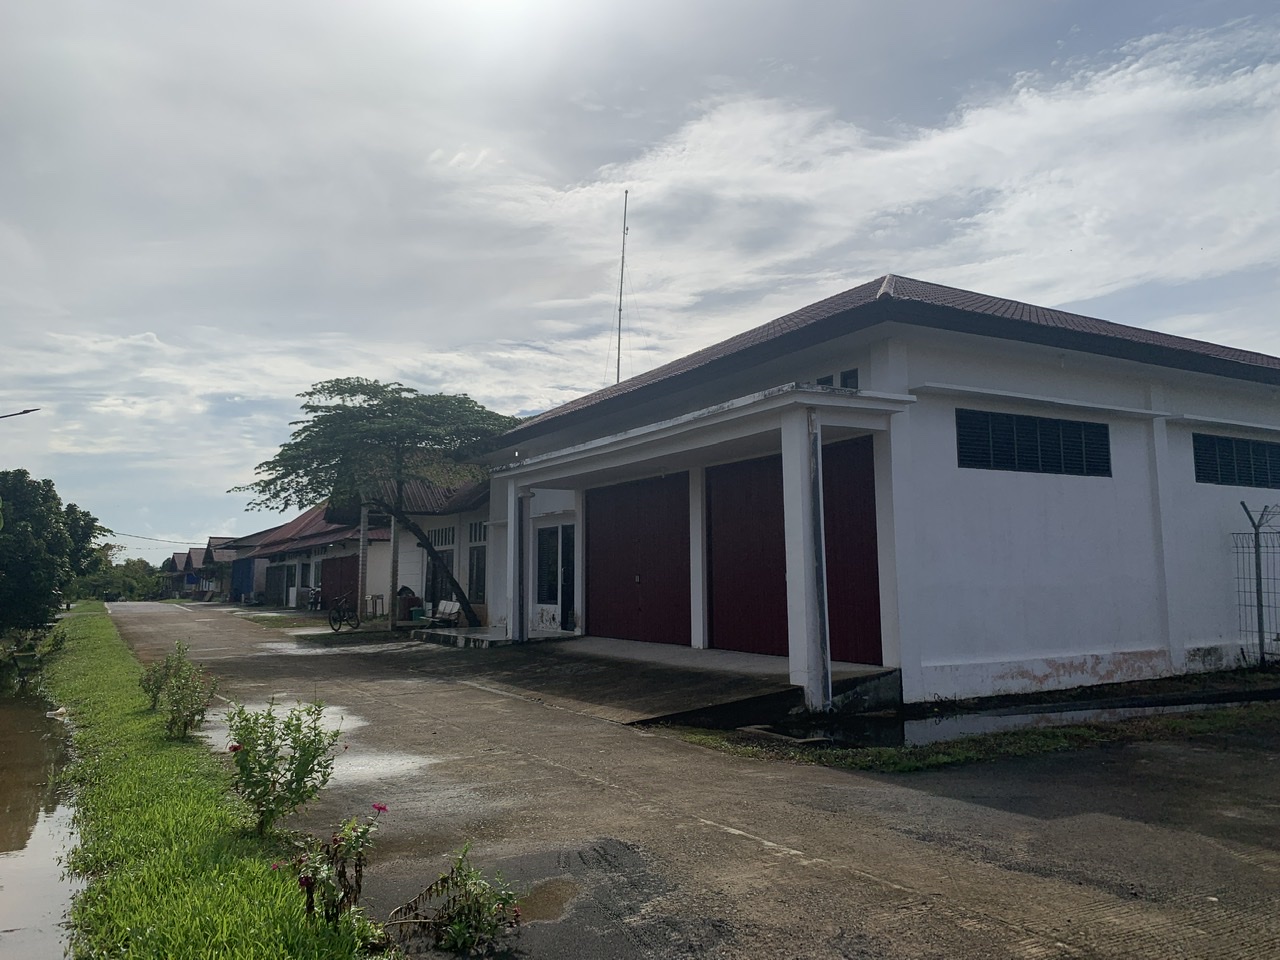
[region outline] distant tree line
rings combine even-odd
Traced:
[[[124,548],[100,541],[111,533],[93,515],[72,503],[64,505],[51,480],[36,480],[24,469],[0,471],[0,634],[16,629],[37,629],[51,622],[63,602],[86,596],[102,597],[105,593],[154,595],[159,591],[154,569],[143,560],[127,560],[116,566],[113,556]]]

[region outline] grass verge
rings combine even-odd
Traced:
[[[742,757],[820,765],[843,769],[898,773],[914,772],[962,764],[1028,756],[1114,744],[1211,737],[1233,739],[1269,739],[1273,744],[1280,739],[1280,703],[1267,703],[1190,713],[1158,715],[1108,723],[1083,724],[1005,731],[919,746],[853,748],[800,745],[743,732],[669,727],[681,739]]]
[[[290,852],[252,836],[247,812],[231,792],[229,770],[202,740],[177,742],[165,739],[162,715],[150,711],[138,681],[142,670],[97,602],[78,605],[80,616],[65,619],[66,645],[45,665],[44,682],[48,695],[69,710],[74,758],[70,771],[79,841],[67,865],[89,881],[71,909],[72,953],[78,957],[166,958],[335,958],[360,956],[361,942],[355,930],[337,929],[306,920],[302,897],[291,871],[271,869]]]

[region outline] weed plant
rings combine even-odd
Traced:
[[[152,663],[143,670],[139,683],[148,698],[150,709],[157,710],[162,699],[166,708],[166,731],[172,739],[185,739],[191,731],[199,728],[204,722],[208,706],[217,688],[217,681],[201,667],[191,662],[188,657],[189,647],[181,641],[175,641],[175,648],[163,660]]]
[[[394,941],[404,944],[426,941],[441,949],[470,956],[475,951],[493,951],[503,936],[516,928],[520,922],[519,896],[499,874],[491,880],[469,862],[469,843],[456,856],[449,871],[443,874],[411,901],[393,911],[386,925],[387,932]]]
[[[75,759],[70,770],[79,843],[67,859],[69,869],[87,878],[87,886],[76,898],[71,913],[71,952],[74,957],[165,958],[339,958],[361,956],[364,935],[355,924],[332,926],[308,921],[296,879],[270,865],[288,854],[274,839],[254,836],[242,805],[230,792],[230,772],[203,742],[167,738],[164,715],[149,711],[139,680],[142,671],[97,603],[80,605],[91,615],[68,618],[66,648],[51,658],[44,675],[48,694],[70,711]]]

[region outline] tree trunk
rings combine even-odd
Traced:
[[[391,515],[396,522],[403,526],[416,538],[418,545],[426,551],[433,565],[444,572],[459,602],[460,607],[470,627],[480,627],[480,620],[462,587],[429,540],[423,529],[402,510],[381,500],[373,500],[373,504]]]

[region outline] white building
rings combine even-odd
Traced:
[[[517,640],[549,626],[584,634],[787,655],[792,682],[803,686],[810,706],[827,702],[831,659],[897,667],[906,703],[1137,679],[1234,664],[1242,650],[1230,532],[1248,528],[1239,503],[1266,504],[1280,485],[1280,359],[889,275],[533,418],[512,431],[494,456],[489,541],[489,617]]]

